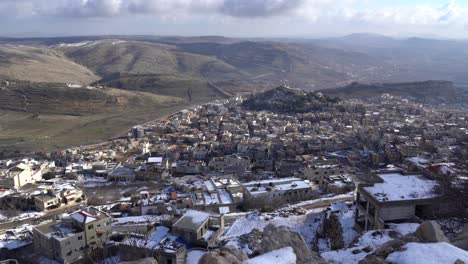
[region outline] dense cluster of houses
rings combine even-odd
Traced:
[[[463,161],[468,157],[466,114],[430,109],[400,98],[386,95],[373,102],[349,101],[334,105],[316,113],[286,114],[245,110],[240,106],[241,98],[198,106],[173,114],[167,118],[132,128],[127,137],[97,145],[70,149],[59,152],[38,154],[34,159],[0,161],[0,210],[42,211],[51,216],[32,229],[30,238],[37,254],[64,263],[72,263],[97,248],[107,245],[122,247],[136,254],[152,254],[161,263],[184,263],[187,252],[191,247],[213,248],[224,231],[226,215],[247,210],[261,210],[318,198],[327,195],[355,192],[355,227],[361,231],[383,228],[388,222],[422,218],[433,209],[435,178],[448,174],[466,175],[468,169]],[[102,205],[84,206],[87,198],[84,191],[101,186],[112,186],[116,189],[146,182],[161,184],[160,190],[143,190],[133,193],[126,199],[119,199]],[[57,210],[74,205],[69,212]]]

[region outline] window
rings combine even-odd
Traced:
[[[69,251],[67,254],[67,256],[71,256],[72,252],[73,251]]]
[[[97,227],[101,227],[101,224],[97,224]]]
[[[82,236],[78,236],[78,240],[82,240],[84,238]]]
[[[88,230],[94,229],[93,228],[93,224],[92,224],[88,226]]]

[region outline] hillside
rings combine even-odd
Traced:
[[[365,99],[379,96],[386,93],[412,99],[419,102],[430,103],[445,103],[456,102],[458,92],[452,82],[444,81],[426,81],[422,82],[390,83],[361,84],[356,82],[346,86],[334,89],[330,89],[322,90],[323,93],[332,96],[337,96],[343,98],[354,98]]]
[[[92,72],[92,71],[71,61],[60,53],[50,49],[27,47],[29,46],[4,45],[0,44],[0,79],[20,79],[39,82],[52,80],[57,82],[78,83],[87,84],[100,78]]]
[[[314,112],[322,110],[324,107],[338,103],[341,99],[328,97],[318,93],[312,92],[308,92],[283,86],[253,95],[245,100],[242,104],[242,106],[248,109],[258,111],[269,111],[281,113],[297,113]]]
[[[174,97],[157,95],[149,93],[111,89],[68,88],[65,84],[55,83],[36,83],[15,81],[0,85],[0,150],[5,151],[10,150],[41,150],[58,148],[101,141],[122,132],[133,125],[152,119],[179,109],[187,107],[188,102],[182,99]]]
[[[225,97],[226,96],[209,85],[207,81],[175,75],[163,74],[114,74],[97,82],[96,84],[127,90],[142,91],[155,94],[178,97],[191,102],[205,102]]]
[[[174,46],[162,44],[137,41],[111,40],[102,40],[100,41],[88,41],[71,44],[58,44],[51,47],[54,50],[62,52],[68,57],[74,61],[87,67],[103,77],[118,73],[135,74],[176,74],[188,77],[215,79],[228,79],[241,78],[243,73],[231,65],[212,57],[184,52],[179,50]]]

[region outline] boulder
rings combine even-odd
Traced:
[[[199,261],[199,264],[240,264],[247,260],[248,258],[246,254],[233,247],[222,247],[224,248],[217,249],[209,252],[202,256]]]
[[[292,247],[297,258],[297,263],[318,264],[326,264],[326,262],[318,253],[313,251],[307,247],[307,245],[302,236],[298,233],[285,226],[280,226],[278,227],[272,224],[269,224],[264,228],[263,233],[259,247],[257,250],[259,254],[264,254],[271,251],[290,246]]]
[[[462,233],[461,233],[457,236],[451,240],[451,244],[455,246],[464,250],[468,251],[468,224],[466,224]]]
[[[406,244],[405,242],[399,239],[393,239],[395,240],[391,240],[385,243],[375,250],[372,254],[378,256],[383,257],[384,259],[390,254],[396,251],[397,251],[401,250],[402,246]]]
[[[415,236],[423,242],[429,243],[442,242],[449,242],[449,240],[445,235],[441,229],[439,224],[434,221],[425,221],[418,227],[415,233]]]
[[[360,264],[391,264],[384,259],[384,258],[373,255],[368,255],[363,259],[358,262]]]

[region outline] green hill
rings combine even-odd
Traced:
[[[23,150],[27,151],[52,149],[102,141],[118,134],[136,124],[157,118],[163,115],[186,107],[189,103],[185,100],[179,98],[135,91],[129,91],[117,89],[103,89],[69,88],[64,84],[56,83],[36,83],[15,81],[0,86],[0,151],[6,151]]]

